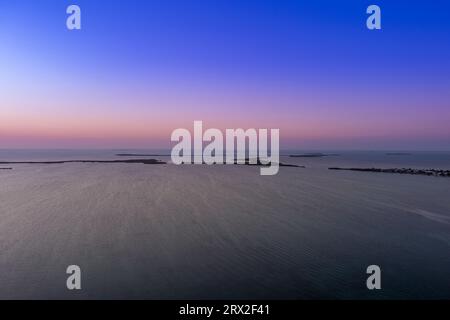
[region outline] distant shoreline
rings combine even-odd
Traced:
[[[390,173],[404,174],[417,175],[423,175],[441,177],[450,177],[450,170],[428,169],[423,169],[401,168],[391,168],[387,169],[375,168],[348,168],[330,167],[329,170],[357,171],[362,172],[367,172]]]
[[[155,159],[127,159],[125,160],[71,160],[49,161],[20,161],[4,162],[0,162],[0,165],[13,164],[53,164],[76,163],[94,163],[111,164],[118,163],[141,164],[167,164],[167,162]],[[261,163],[259,159],[255,162],[257,163],[252,163],[246,158],[244,163],[238,163],[236,159],[233,164],[236,165],[262,166],[270,166],[270,163],[266,164]],[[300,165],[290,164],[278,163],[279,166],[286,167],[294,167],[303,168],[305,167]],[[214,163],[213,165],[223,164],[227,164],[226,163]],[[0,168],[1,169],[13,169],[11,168]],[[181,163],[184,164],[194,164],[192,163]],[[207,165],[204,161],[202,164]]]
[[[142,154],[124,153],[118,153],[120,154],[116,154],[116,156],[124,157],[126,156],[143,157],[169,157],[172,155],[168,154]]]
[[[315,158],[331,156],[339,156],[339,154],[332,154],[314,153],[307,153],[305,154],[299,154],[289,155],[289,157],[296,158]]]
[[[126,160],[73,160],[51,161],[30,161],[8,162],[0,162],[0,165],[5,164],[53,164],[76,163],[131,163],[154,164],[166,164],[166,162],[154,159],[128,159]]]
[[[264,164],[258,159],[256,163],[250,163],[249,159],[245,159],[245,162],[243,163],[238,163],[237,160],[234,160],[234,163],[231,164],[235,165],[239,165],[256,166],[270,166],[271,164],[270,162],[266,164]],[[281,167],[288,167],[305,168],[305,166],[293,164],[289,164],[281,163],[281,162],[277,164]],[[226,162],[222,162],[218,163],[215,162],[211,165],[227,165],[227,163]],[[187,164],[194,164],[193,162],[190,162],[186,163],[182,163],[182,165]],[[203,161],[202,165],[209,165],[204,162]]]

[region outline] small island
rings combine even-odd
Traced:
[[[236,165],[258,166],[267,166],[267,167],[271,166],[271,162],[265,164],[260,161],[260,159],[257,159],[256,163],[251,163],[249,159],[250,158],[246,158],[244,163],[238,163],[237,159],[235,159],[233,164]],[[277,164],[281,167],[290,167],[305,168],[305,166],[298,165],[292,164],[279,163]],[[222,162],[216,163],[216,162],[211,165],[225,165],[227,164],[226,162]],[[185,163],[181,163],[184,164],[195,164],[192,162],[187,162]],[[206,165],[208,165],[204,162],[201,164]]]
[[[417,175],[423,175],[441,177],[450,177],[450,170],[428,169],[424,169],[402,168],[391,168],[387,169],[375,168],[346,168],[332,167],[328,170],[341,170],[354,171],[367,172],[390,173],[404,174]]]
[[[289,155],[289,157],[296,158],[317,158],[331,156],[339,156],[339,154],[332,154],[314,153],[305,153],[307,154]]]
[[[120,163],[134,163],[139,164],[137,163],[146,164],[166,164],[166,162],[154,159],[128,159],[126,160],[74,160],[52,161],[30,161],[8,162],[0,162],[0,164],[4,165],[5,164],[54,164],[75,163],[103,163],[107,164]]]
[[[169,157],[172,155],[168,154],[142,154],[124,153],[118,153],[120,154],[116,154],[116,156],[123,157],[164,157]]]
[[[24,161],[4,162],[0,162],[0,165],[13,164],[53,164],[76,163],[89,163],[112,164],[118,163],[139,164],[166,164],[168,163],[160,160],[152,159],[128,159],[124,160],[72,160],[50,161]],[[238,163],[235,158],[234,165],[264,166],[270,166],[272,163],[264,164],[258,159],[255,163],[251,163],[249,159],[245,158],[245,163]],[[304,166],[299,166],[299,165],[279,163],[279,166],[286,167],[295,167],[304,168]],[[11,168],[0,168],[1,169],[13,169]],[[202,165],[207,165],[204,161]],[[185,164],[193,164],[191,163],[182,163]],[[219,164],[225,164],[224,162]],[[213,163],[218,164],[220,163]]]

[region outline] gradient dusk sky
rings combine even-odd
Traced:
[[[281,148],[319,149],[450,150],[450,1],[387,1],[197,0],[71,0],[0,0],[0,148],[169,148],[171,130],[182,127],[192,130],[193,120],[203,120],[205,127],[230,128],[280,128]],[[372,32],[366,28],[366,7],[371,4],[380,5],[382,12],[382,30]],[[82,30],[70,31],[66,28],[66,7],[71,4],[80,5],[82,12]]]

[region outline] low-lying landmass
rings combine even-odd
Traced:
[[[0,170],[11,170],[14,168],[8,167],[0,167]]]
[[[120,163],[143,164],[167,164],[167,162],[155,159],[127,159],[125,160],[71,160],[49,161],[24,161],[4,162],[0,162],[0,165],[13,164],[53,164],[76,163],[98,163],[109,164]],[[266,166],[270,166],[272,163],[264,164],[258,159],[256,163],[250,163],[249,159],[245,159],[245,163],[238,163],[236,159],[234,162],[235,165],[245,165]],[[299,166],[299,165],[279,163],[279,166],[288,167],[297,167],[304,168],[304,166]],[[11,168],[0,168],[1,169],[13,169]],[[187,164],[186,162],[182,164]],[[207,163],[202,163],[205,165]],[[213,164],[218,164],[217,162]]]
[[[120,154],[116,154],[116,156],[125,157],[123,156],[143,157],[147,156],[160,157],[169,157],[172,155],[168,154],[144,154],[124,153],[118,153]],[[269,164],[262,164],[260,160],[258,158],[257,163],[254,164],[250,163],[249,159],[247,157],[244,164],[240,164],[242,165],[246,165],[265,166],[270,166],[270,162]],[[304,166],[289,164],[279,163],[279,166],[290,167],[299,167],[304,168]],[[239,162],[238,164],[236,159],[234,163],[234,164],[239,165]],[[225,164],[225,162],[224,162],[220,164]],[[213,164],[217,164],[219,163],[215,163]],[[202,163],[205,164],[207,163]]]
[[[124,153],[118,153],[120,154],[116,154],[116,156],[125,157],[125,156],[129,157],[133,156],[134,157],[168,157],[172,156],[169,154],[142,154]]]
[[[339,156],[339,154],[332,154],[314,153],[307,153],[305,154],[289,155],[289,157],[298,158],[316,158],[320,157],[335,156]]]
[[[407,156],[411,155],[411,153],[399,152],[393,152],[389,153],[386,153],[386,155],[391,156]]]
[[[346,168],[332,167],[328,170],[340,170],[355,171],[370,172],[393,173],[401,174],[422,175],[442,177],[450,177],[450,170],[428,169],[423,169],[401,168],[391,168],[387,169],[375,168]]]
[[[0,162],[0,164],[4,165],[7,164],[53,164],[76,163],[131,163],[154,164],[166,164],[166,162],[154,159],[129,159],[125,160],[73,160],[51,161],[28,161],[6,162]]]
[[[237,163],[239,162],[235,159],[233,164],[235,165],[239,165],[258,166],[271,166],[271,162],[267,163],[268,164],[262,163],[259,159],[255,162],[257,163],[251,163],[249,159],[247,157],[245,160],[245,163]],[[277,164],[281,167],[289,167],[306,168],[303,166],[292,164],[279,163]],[[217,163],[216,162],[212,164],[215,165],[225,165],[226,163],[227,162],[223,162]],[[192,162],[190,163],[181,163],[184,164],[193,164]],[[203,162],[204,165],[207,165],[205,164],[207,163]]]

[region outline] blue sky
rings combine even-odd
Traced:
[[[94,146],[163,146],[171,130],[196,120],[206,120],[213,126],[235,127],[244,126],[281,128],[281,141],[286,147],[413,149],[444,149],[450,147],[450,106],[450,1],[324,1],[200,0],[62,1],[0,0],[0,85],[4,90],[0,102],[4,117],[2,143],[6,146],[59,146],[71,143],[76,147],[91,146],[87,141],[95,141]],[[68,31],[65,26],[66,9],[69,4],[78,4],[82,11],[82,31]],[[382,30],[370,31],[365,27],[366,7],[375,3],[382,8]],[[154,131],[144,129],[150,126],[158,127]],[[98,128],[99,120],[105,126]]]

